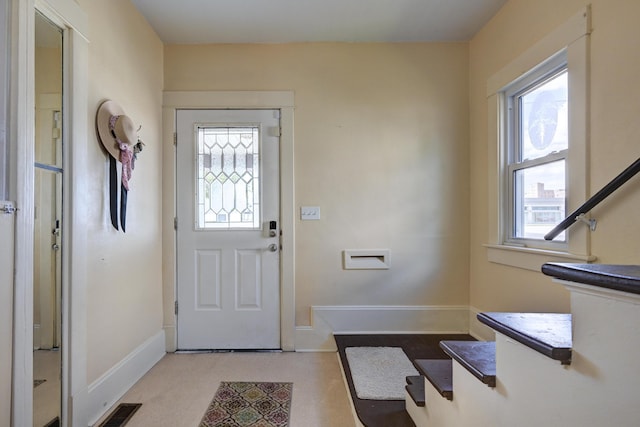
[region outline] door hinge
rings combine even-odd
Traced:
[[[175,301],[174,305],[174,309],[175,315],[178,315],[178,301]]]
[[[177,217],[174,217],[174,230],[177,230],[177,225],[178,227],[177,222]]]
[[[173,137],[173,143],[176,147],[177,145],[177,134],[178,133],[174,132]]]

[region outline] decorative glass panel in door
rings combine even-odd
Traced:
[[[259,128],[254,126],[242,127],[215,127],[199,127],[197,131],[197,147],[196,220],[197,229],[260,229]]]

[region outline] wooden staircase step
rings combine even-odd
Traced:
[[[418,407],[424,407],[426,399],[425,398],[425,381],[423,376],[419,375],[420,376],[410,376],[406,377],[407,384],[405,388],[409,394],[412,399]]]
[[[550,263],[545,263],[541,269],[544,274],[561,280],[578,283],[582,283],[614,290],[636,294],[640,294],[640,265],[618,265],[596,264]]]
[[[552,359],[557,360],[566,365],[570,364],[571,358],[572,336],[571,314],[551,313],[492,313],[480,313],[476,316],[480,322],[505,335],[527,346]]]
[[[419,359],[414,361],[414,365],[417,367],[418,371],[424,375],[439,393],[440,395],[449,400],[453,399],[452,366],[452,359]]]
[[[471,341],[441,341],[440,346],[447,354],[464,367],[472,374],[482,382],[490,387],[495,387],[496,383],[496,360],[495,356],[496,352],[495,342]]]

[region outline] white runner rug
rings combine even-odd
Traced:
[[[398,347],[347,347],[345,351],[357,397],[361,399],[382,400],[405,400],[405,393],[406,377],[419,375],[415,368],[402,349]]]

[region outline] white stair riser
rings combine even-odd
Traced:
[[[420,411],[415,418],[417,426],[441,427],[452,426],[460,427],[473,426],[509,427],[568,426],[594,427],[609,426],[636,426],[640,417],[640,399],[637,392],[640,381],[640,366],[637,359],[640,352],[640,296],[605,290],[587,285],[564,283],[571,292],[573,333],[572,360],[570,365],[565,366],[502,334],[496,333],[497,384],[495,389],[488,388],[457,363],[453,362],[453,402],[442,398],[428,381],[425,385],[426,407],[411,408],[413,412]]]

